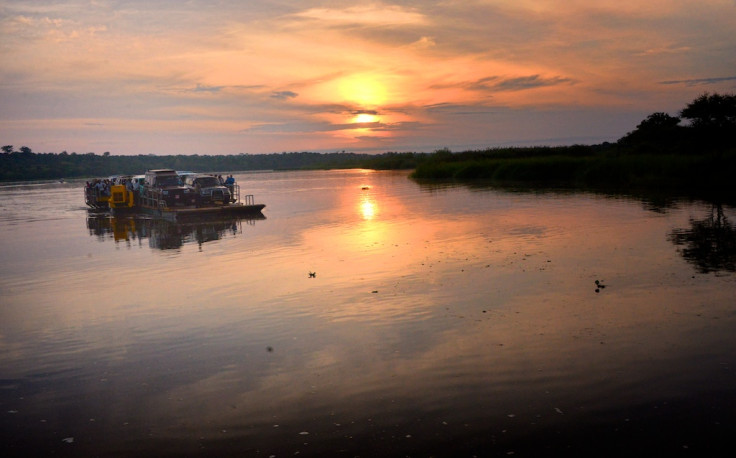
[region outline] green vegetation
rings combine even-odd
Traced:
[[[736,193],[732,184],[736,171],[736,95],[703,94],[680,112],[680,118],[663,113],[654,113],[614,144],[582,145],[559,147],[507,148],[453,153],[446,149],[437,151],[420,160],[412,176],[420,180],[484,180],[500,183],[521,183],[563,186],[621,188],[651,188],[714,193]],[[689,121],[688,125],[680,125],[681,117]]]
[[[217,172],[255,170],[283,170],[349,168],[413,168],[416,164],[411,161],[413,154],[386,153],[378,156],[343,152],[324,154],[307,152],[249,155],[186,155],[164,156],[149,155],[117,156],[106,153],[99,155],[92,153],[81,154],[64,152],[60,153],[34,153],[29,147],[23,147],[18,151],[14,151],[11,145],[2,147],[3,152],[0,156],[0,181],[98,177],[122,174],[141,174],[150,169],[169,168],[207,172]]]
[[[567,156],[563,154],[546,154],[550,151],[532,148],[524,149],[509,149],[459,153],[453,154],[453,161],[441,160],[431,156],[419,165],[412,176],[420,180],[484,180],[493,182],[542,184],[546,186],[570,186],[618,188],[646,188],[650,187],[686,190],[711,190],[720,192],[729,188],[736,169],[736,151],[718,155],[648,154],[623,154],[615,145],[599,147],[589,147],[590,154],[582,156]],[[510,158],[516,152],[519,156]]]
[[[572,186],[618,188],[650,188],[735,194],[732,178],[736,173],[736,95],[706,94],[692,101],[675,117],[661,111],[650,115],[616,143],[551,147],[501,148],[453,153],[448,148],[429,153],[388,153],[373,155],[344,152],[324,154],[308,152],[250,155],[188,155],[162,156],[148,155],[124,156],[66,153],[35,153],[25,146],[16,151],[11,145],[3,146],[0,156],[0,181],[107,176],[117,174],[139,174],[149,169],[164,168],[210,172],[257,170],[285,170],[341,168],[414,169],[412,177],[418,180],[482,180],[500,184],[521,183],[550,186]]]

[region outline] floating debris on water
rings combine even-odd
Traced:
[[[309,274],[309,278],[316,278],[316,272],[311,272],[310,270]]]

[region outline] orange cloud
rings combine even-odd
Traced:
[[[225,1],[220,8],[206,8],[201,0],[173,5],[157,3],[121,6],[106,2],[86,3],[9,0],[0,24],[4,66],[0,66],[0,98],[5,106],[14,106],[13,120],[29,119],[24,131],[36,133],[22,138],[7,120],[0,124],[0,132],[9,143],[19,144],[46,137],[39,119],[78,119],[96,117],[133,124],[143,118],[152,124],[178,118],[199,122],[210,139],[231,131],[233,140],[228,152],[269,152],[301,147],[298,139],[307,139],[309,147],[322,150],[345,147],[405,149],[473,144],[492,146],[506,142],[539,142],[548,139],[551,130],[568,139],[590,134],[599,141],[616,139],[637,124],[645,112],[677,110],[696,96],[690,83],[659,84],[663,82],[698,81],[710,91],[733,91],[731,56],[736,19],[731,1],[579,1],[427,1],[409,7],[382,2],[345,6],[305,7],[295,2],[273,3],[255,0],[245,9]],[[560,114],[570,121],[565,125],[523,122],[524,112],[532,120],[540,111]],[[456,111],[475,114],[461,122],[448,110],[427,109],[440,106],[464,107]],[[377,119],[355,119],[358,111],[375,111]],[[513,114],[504,121],[488,112],[498,109]],[[597,124],[583,128],[578,120],[594,116]],[[611,123],[611,113],[625,112],[628,118]],[[512,120],[522,124],[493,129]],[[564,114],[589,109],[578,117]],[[212,120],[221,120],[221,127],[214,128]]]

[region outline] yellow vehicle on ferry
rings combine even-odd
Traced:
[[[137,176],[127,175],[125,176],[116,176],[105,179],[97,179],[92,182],[88,182],[85,188],[85,203],[94,210],[111,210],[115,213],[121,213],[135,210],[138,205],[138,197],[136,189],[143,183],[144,175]]]
[[[137,176],[127,176],[118,181],[118,183],[111,186],[110,190],[109,207],[113,213],[122,213],[136,211],[139,204],[139,188],[143,185],[144,175]]]

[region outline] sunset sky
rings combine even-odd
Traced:
[[[46,152],[133,154],[228,154],[294,151],[354,152],[429,151],[447,147],[455,151],[499,146],[548,145],[616,141],[652,112],[676,113],[703,92],[736,93],[736,0],[469,0],[368,2],[265,0],[68,0],[0,0],[0,144]]]

